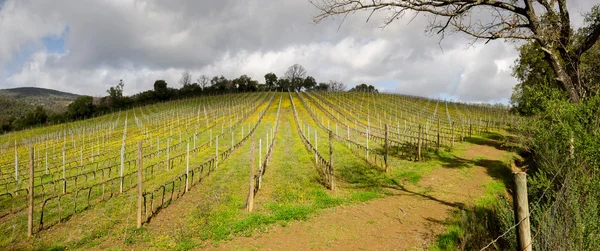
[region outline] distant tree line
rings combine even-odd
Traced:
[[[307,75],[306,69],[298,64],[291,65],[281,78],[271,72],[264,75],[264,84],[246,75],[242,75],[234,79],[228,79],[221,75],[210,78],[205,75],[200,75],[194,83],[193,76],[188,72],[183,72],[179,81],[180,89],[169,87],[165,80],[156,80],[152,89],[129,96],[123,95],[124,85],[123,79],[115,86],[108,88],[106,97],[96,98],[89,96],[81,96],[68,105],[67,111],[62,113],[52,112],[41,106],[38,106],[24,116],[18,118],[13,116],[0,118],[0,133],[19,130],[41,125],[49,125],[84,119],[138,106],[146,105],[173,100],[208,95],[231,93],[266,91],[319,91],[340,92],[346,90],[346,85],[338,81],[333,81],[317,83],[314,77]],[[378,92],[372,85],[362,84],[349,91],[370,92]]]

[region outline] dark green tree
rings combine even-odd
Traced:
[[[253,80],[248,76],[244,74],[237,78],[233,80],[232,79],[232,83],[240,92],[255,91],[257,90],[258,82],[254,80]]]
[[[272,73],[268,73],[264,76],[265,78],[265,84],[267,88],[267,89],[271,90],[276,88],[276,85],[278,80],[277,76],[274,73],[270,72]]]
[[[371,85],[367,85],[363,83],[354,87],[349,90],[351,92],[373,92],[378,93],[378,91],[375,87]]]
[[[167,85],[166,81],[162,80],[156,80],[154,84],[154,92],[155,96],[158,101],[164,101],[169,99],[170,94]]]
[[[314,89],[318,91],[328,91],[330,89],[330,85],[326,83],[319,83]]]
[[[76,120],[80,119],[84,119],[90,117],[94,114],[95,110],[95,106],[93,104],[93,97],[89,96],[81,96],[74,101],[70,104],[68,105],[68,109],[67,113],[69,117],[70,118]]]
[[[308,90],[314,88],[317,84],[315,80],[312,76],[308,76],[304,79],[303,83],[303,87]]]
[[[120,108],[124,105],[123,98],[123,94],[124,84],[122,78],[115,87],[110,87],[107,91],[108,95],[109,93],[109,98],[107,106],[114,108]]]
[[[291,81],[289,79],[285,78],[280,78],[277,83],[277,89],[278,89],[282,91],[286,91],[290,90],[292,88]]]
[[[217,91],[222,93],[230,90],[233,85],[230,81],[223,76],[222,75],[220,76],[214,76],[211,80],[211,87],[215,89]]]

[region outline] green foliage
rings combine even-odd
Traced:
[[[515,63],[513,70],[513,75],[521,82],[514,87],[511,99],[511,103],[514,107],[515,111],[523,115],[538,115],[547,110],[553,101],[560,100],[565,100],[569,99],[568,93],[556,82],[556,75],[552,67],[548,62],[544,53],[539,45],[533,41],[524,45],[519,48],[520,56]],[[590,93],[592,96],[597,94],[600,89],[600,50],[600,42],[597,42],[592,48],[582,55],[580,66],[580,81],[586,86],[590,88]]]
[[[113,107],[120,107],[122,106],[123,98],[123,91],[124,85],[123,80],[120,80],[119,84],[118,85],[114,87],[110,87],[107,91],[109,95]]]
[[[284,91],[290,90],[291,87],[292,89],[292,85],[290,80],[285,78],[280,78],[278,81],[277,86],[278,84],[278,89]]]
[[[156,99],[160,101],[164,101],[169,99],[169,89],[168,89],[166,81],[162,80],[156,80],[154,84],[154,92]]]
[[[363,83],[354,87],[349,90],[351,92],[371,92],[378,93],[378,91],[375,87],[371,85],[367,85]]]
[[[264,76],[265,80],[266,87],[270,90],[272,90],[276,88],[276,84],[277,84],[278,80],[277,76],[274,73],[270,72],[272,73],[268,73]]]
[[[69,104],[67,113],[70,118],[75,119],[84,119],[90,117],[94,112],[95,108],[93,104],[93,97],[89,96],[82,96],[78,98],[73,102],[74,103]]]
[[[304,79],[303,86],[306,89],[310,89],[314,88],[317,84],[315,79],[311,76],[308,76]]]
[[[538,235],[534,244],[534,250],[558,249],[563,250],[600,250],[600,224],[597,220],[600,215],[600,181],[596,178],[600,170],[600,102],[600,96],[595,96],[575,105],[567,101],[555,101],[550,104],[547,111],[542,115],[540,120],[533,121],[522,130],[532,138],[528,146],[533,155],[534,165],[529,172],[528,186],[529,200],[540,203],[530,203],[531,219],[534,234]],[[570,141],[573,137],[573,154],[571,158]]]
[[[211,87],[214,89],[218,91],[223,92],[230,90],[232,87],[231,81],[230,81],[223,76],[221,75],[220,77],[216,76],[215,75],[211,81]]]
[[[45,109],[41,106],[37,106],[34,110],[29,112],[22,118],[18,119],[13,122],[12,128],[18,130],[37,125],[41,125],[45,124],[48,120],[48,115]]]
[[[559,99],[568,99],[568,95],[560,89],[559,85],[555,80],[556,76],[550,64],[546,61],[544,53],[539,45],[535,41],[521,46],[519,50],[520,56],[515,63],[513,70],[513,75],[521,82],[515,86],[511,98],[511,103],[516,111],[523,115],[531,115],[538,114],[545,110],[549,102]]]
[[[319,83],[314,89],[318,91],[328,91],[330,88],[329,84],[325,83]]]
[[[233,80],[232,81],[233,86],[239,91],[244,92],[252,91],[256,91],[257,90],[258,82],[255,80],[253,80],[248,76],[244,74],[237,78]]]

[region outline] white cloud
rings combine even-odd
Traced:
[[[106,89],[124,79],[126,95],[152,88],[155,79],[163,79],[176,88],[181,71],[188,70],[194,74],[223,75],[231,79],[244,73],[263,82],[263,75],[271,71],[281,76],[286,68],[295,63],[301,63],[317,81],[340,80],[351,86],[362,82],[376,84],[379,88],[432,97],[451,96],[467,101],[481,101],[500,100],[508,98],[516,82],[510,75],[510,68],[517,54],[512,46],[501,41],[495,41],[485,45],[478,43],[469,48],[463,36],[448,36],[438,45],[439,37],[426,35],[427,16],[420,16],[409,23],[411,14],[382,30],[380,20],[386,13],[376,13],[370,22],[364,23],[369,13],[362,12],[350,15],[337,30],[342,17],[331,19],[317,25],[310,23],[317,10],[305,0],[247,0],[198,1],[194,0],[171,1],[147,0],[104,0],[90,1],[68,0],[7,0],[0,10],[0,88],[23,86],[38,86],[91,95],[104,95]],[[41,37],[62,35],[67,26],[68,30],[63,55],[47,51],[42,47]],[[35,48],[35,52],[17,72],[5,72],[1,66],[14,61],[15,55],[27,46]],[[572,8],[583,9],[590,4],[579,1]]]

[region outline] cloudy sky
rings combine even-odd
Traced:
[[[305,0],[183,0],[171,1],[149,0],[0,0],[0,88],[35,86],[95,96],[106,95],[106,89],[117,84],[120,78],[125,82],[125,94],[131,95],[151,88],[155,80],[164,79],[173,87],[179,87],[177,82],[182,72],[187,70],[195,77],[204,74],[211,76],[222,75],[232,79],[244,73],[263,82],[265,73],[272,72],[282,76],[288,66],[298,62],[318,81],[339,80],[350,86],[362,83],[372,84],[381,90],[474,102],[507,102],[516,80],[510,76],[511,66],[518,55],[515,49],[516,45],[501,41],[468,45],[471,40],[459,34],[448,36],[439,44],[439,37],[426,34],[427,17],[420,15],[411,22],[408,16],[381,30],[382,12],[366,23],[367,12],[349,16],[340,28],[341,17],[314,24],[311,18],[319,12]],[[571,4],[573,22],[581,22],[580,14],[588,10],[594,0],[578,0]]]

